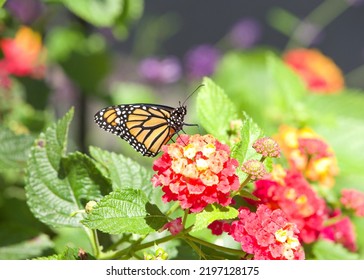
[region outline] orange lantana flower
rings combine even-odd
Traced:
[[[318,182],[319,185],[323,187],[332,187],[334,184],[334,178],[338,172],[338,167],[335,155],[331,147],[317,134],[313,130],[309,128],[296,129],[296,128],[284,125],[279,128],[279,133],[275,137],[290,165],[292,169],[302,172],[307,179],[313,182]]]
[[[345,84],[342,72],[332,59],[326,56],[317,50],[311,49],[295,49],[285,53],[283,56],[285,63],[293,69],[304,81],[308,89],[313,92],[327,94],[336,93],[342,90]]]

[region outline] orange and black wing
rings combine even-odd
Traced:
[[[103,129],[119,136],[126,141],[137,151],[141,153],[145,156],[153,157],[157,155],[163,145],[167,143],[181,128],[181,125],[176,125],[170,115],[177,110],[176,109],[166,106],[150,104],[132,104],[126,105],[111,106],[103,109],[95,114],[95,122]],[[180,119],[183,121],[183,114]]]

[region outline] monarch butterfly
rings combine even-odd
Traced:
[[[103,129],[119,136],[130,144],[133,148],[144,156],[153,157],[157,155],[163,145],[167,143],[176,133],[183,129],[183,125],[191,125],[184,123],[184,117],[187,113],[187,109],[185,105],[181,105],[176,108],[162,105],[152,104],[145,104],[140,103],[134,104],[110,106],[100,110],[94,116],[95,122]]]

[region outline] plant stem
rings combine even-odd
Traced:
[[[84,227],[84,229],[89,238],[93,251],[95,258],[98,258],[100,254],[100,246],[96,230],[92,230],[88,228]]]
[[[285,49],[287,50],[293,48],[300,46],[303,47],[308,47],[313,41],[318,33],[323,29],[350,6],[346,1],[340,0],[326,0],[319,5],[308,15],[303,19],[300,22],[294,30],[290,37]],[[309,38],[304,42],[297,40],[297,34],[304,32],[308,24],[312,24],[316,28],[317,28],[316,32],[313,32],[310,38]]]
[[[186,238],[195,243],[197,243],[203,245],[203,246],[211,248],[218,251],[224,252],[228,254],[237,255],[243,257],[247,256],[246,255],[246,253],[241,250],[237,249],[228,248],[211,243],[208,242],[190,235],[189,234],[185,234]]]
[[[167,242],[175,238],[177,238],[181,235],[170,235],[159,239],[155,240],[142,244],[136,243],[138,244],[134,244],[131,246],[122,250],[109,254],[104,254],[106,255],[100,257],[100,259],[120,259],[123,257],[121,256],[129,255],[129,252],[134,252],[148,248],[156,244],[160,244],[166,242]]]

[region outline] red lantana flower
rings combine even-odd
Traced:
[[[280,209],[272,210],[265,205],[259,205],[255,213],[246,208],[239,209],[238,220],[233,222],[227,232],[234,238],[234,240],[241,243],[242,250],[249,254],[253,254],[255,260],[302,260],[305,256],[304,252],[297,235],[299,231],[294,223],[289,223],[284,213]]]
[[[174,201],[178,201],[183,209],[190,209],[191,212],[198,212],[204,209],[207,204],[217,203],[225,206],[231,204],[230,192],[239,189],[239,179],[235,172],[238,165],[238,161],[230,157],[230,150],[228,146],[220,142],[210,135],[195,135],[191,136],[185,135],[180,135],[174,143],[162,147],[163,155],[154,162],[153,169],[158,172],[152,177],[152,182],[155,187],[160,186],[164,192],[163,199],[165,202]]]
[[[283,58],[286,64],[294,70],[304,81],[308,89],[314,92],[326,94],[336,93],[343,89],[344,85],[344,80],[342,72],[332,59],[322,54],[320,51],[312,49],[294,49],[284,54]]]
[[[12,74],[18,76],[31,76],[36,78],[40,78],[44,76],[44,70],[45,51],[42,45],[40,34],[27,27],[21,27],[16,34],[14,38],[5,38],[0,41],[0,47],[4,57],[2,61],[1,60],[2,65],[8,74]]]
[[[316,192],[311,187],[300,172],[291,171],[287,171],[284,177],[280,177],[278,182],[273,180],[274,176],[268,179],[260,180],[255,183],[256,188],[253,194],[260,199],[259,203],[265,204],[272,209],[281,209],[287,216],[288,220],[296,224],[300,232],[299,236],[303,242],[308,243],[314,242],[318,237],[323,227],[323,223],[327,216],[326,205],[324,200],[318,196]]]
[[[344,189],[341,191],[341,195],[342,195],[340,200],[343,205],[347,208],[353,210],[354,210],[355,214],[360,217],[364,217],[364,193],[358,190],[352,189]]]

